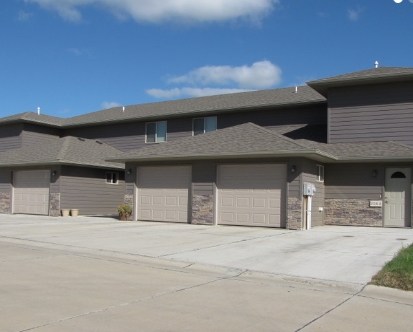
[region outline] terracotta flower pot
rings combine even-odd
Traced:
[[[123,221],[128,221],[130,217],[130,214],[128,213],[119,213],[119,219]]]

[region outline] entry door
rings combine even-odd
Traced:
[[[410,168],[388,168],[386,171],[385,187],[384,226],[393,227],[405,227],[410,226],[411,213],[410,212],[411,172]]]

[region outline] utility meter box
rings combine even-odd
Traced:
[[[311,183],[306,183],[306,181],[303,185],[303,195],[306,196],[314,196],[316,191],[315,185]]]

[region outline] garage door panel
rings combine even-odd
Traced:
[[[37,170],[33,171],[22,171],[14,172],[13,179],[13,213],[22,213],[33,214],[48,215],[49,206],[50,184],[50,171],[46,170]]]
[[[217,209],[218,223],[223,224],[259,226],[276,227],[280,227],[284,212],[281,208],[284,202],[286,183],[286,165],[267,164],[257,165],[222,165],[218,167],[218,177],[217,181],[218,193],[218,205]]]
[[[188,222],[188,208],[189,190],[191,178],[191,166],[163,166],[161,167],[142,167],[138,168],[138,180],[137,184],[138,204],[138,219],[142,220],[159,221]]]

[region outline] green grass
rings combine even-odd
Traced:
[[[391,261],[386,264],[381,271],[376,274],[372,279],[371,284],[388,287],[400,289],[408,291],[413,291],[413,244],[408,247],[402,248]]]

